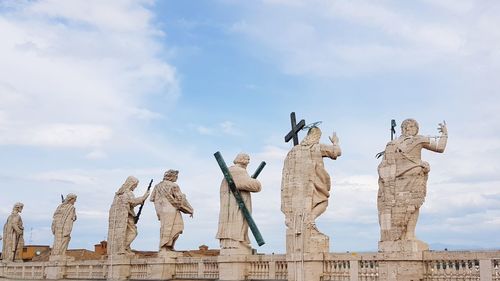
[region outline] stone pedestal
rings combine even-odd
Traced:
[[[151,267],[151,279],[160,280],[169,280],[174,278],[175,272],[175,265],[178,257],[182,256],[182,253],[171,251],[169,252],[160,252],[158,258],[152,260],[148,260],[148,263]]]
[[[424,273],[423,252],[388,252],[379,254],[379,280],[392,281],[419,281],[424,279]]]
[[[287,247],[288,277],[288,281],[319,281],[323,270],[323,266],[324,254],[329,252],[329,237],[321,233],[317,229],[310,227],[304,227],[300,230],[287,228],[287,235],[286,239]]]
[[[107,280],[125,280],[130,278],[131,261],[131,257],[130,257],[126,255],[110,255],[108,258],[108,275]]]
[[[45,274],[47,279],[64,279],[66,276],[66,265],[68,261],[70,261],[74,260],[74,258],[66,256],[49,256],[49,261],[45,267]]]
[[[392,281],[419,281],[424,279],[424,264],[420,261],[379,261],[379,280]]]
[[[219,281],[239,281],[246,280],[248,275],[247,264],[247,255],[236,255],[221,255],[218,257],[219,277]]]
[[[318,253],[316,254],[287,254],[288,281],[320,281],[323,273],[323,269],[324,253]]]
[[[383,252],[414,253],[420,253],[424,251],[429,250],[428,244],[422,241],[418,240],[399,240],[397,241],[379,241],[379,251]]]

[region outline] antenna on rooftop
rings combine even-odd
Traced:
[[[31,227],[30,230],[29,243],[30,245],[33,244],[33,238],[32,240],[33,236],[33,227]]]

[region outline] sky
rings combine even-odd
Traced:
[[[251,155],[250,174],[262,160],[268,162],[260,177],[263,190],[253,195],[253,216],[266,242],[261,248],[251,236],[252,246],[262,253],[282,253],[286,250],[284,217],[280,210],[281,171],[284,159],[292,144],[283,141],[290,128],[290,111],[308,123],[322,121],[323,143],[329,143],[328,136],[337,132],[343,153],[337,160],[325,159],[325,166],[333,181],[328,209],[317,221],[318,228],[330,237],[330,251],[335,252],[376,251],[379,234],[376,201],[378,182],[376,153],[382,151],[390,138],[390,120],[395,119],[398,125],[406,118],[418,119],[421,135],[438,136],[437,124],[446,119],[450,138],[445,153],[423,152],[422,158],[431,164],[426,200],[420,211],[416,235],[435,249],[498,249],[500,245],[500,89],[500,2],[492,0],[344,1],[311,0],[201,1],[63,0],[31,1],[0,1],[0,221],[5,221],[16,201],[24,202],[23,218],[26,244],[52,244],[51,220],[61,194],[76,193],[78,219],[74,224],[70,248],[91,248],[107,236],[108,213],[114,194],[130,174],[141,180],[135,195],[142,195],[151,179],[158,183],[167,169],[180,170],[178,184],[196,211],[193,218],[184,217],[185,229],[175,247],[180,250],[195,249],[204,244],[217,249],[216,235],[219,209],[219,188],[222,176],[213,155],[218,150],[229,164],[240,151]],[[139,250],[158,250],[159,225],[152,202],[146,201],[138,226],[139,235],[131,246]]]

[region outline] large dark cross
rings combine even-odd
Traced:
[[[299,144],[298,139],[298,132],[304,128],[305,126],[305,121],[303,118],[297,125],[296,123],[296,119],[295,112],[293,112],[290,114],[291,124],[291,130],[285,137],[285,142],[288,142],[293,138],[294,147],[295,146]]]

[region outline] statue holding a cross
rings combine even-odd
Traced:
[[[220,191],[220,204],[219,225],[216,237],[220,241],[221,255],[242,254],[251,254],[251,246],[248,234],[249,222],[252,204],[251,201],[251,192],[257,192],[261,191],[261,183],[256,179],[256,175],[251,178],[246,169],[250,161],[249,154],[241,153],[236,156],[233,162],[235,164],[227,169],[230,175],[230,184],[226,178],[222,180]],[[231,185],[237,189],[240,196],[241,203],[236,198],[231,189]],[[255,227],[252,219],[250,227]],[[218,160],[222,159],[220,155]]]
[[[335,132],[330,138],[331,144],[320,144],[321,132],[320,128],[315,125],[319,123],[314,123],[309,129],[307,135],[300,143],[295,144],[286,157],[282,173],[281,196],[281,209],[285,216],[285,221],[287,228],[287,253],[302,254],[324,252],[329,252],[329,238],[318,230],[314,220],[327,209],[331,185],[330,177],[324,166],[323,157],[335,159],[341,155],[341,150]],[[288,141],[294,137],[298,131],[294,125],[295,117],[293,113],[292,118],[292,130],[287,136]]]

